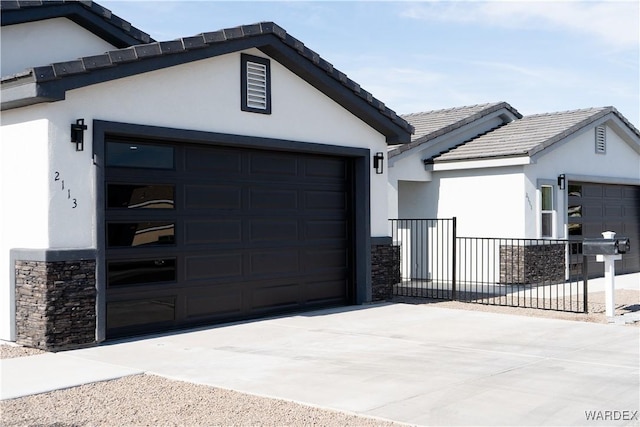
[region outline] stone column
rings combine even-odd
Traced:
[[[16,343],[48,351],[57,351],[88,346],[96,343],[96,262],[94,250],[28,250],[16,249],[11,251],[11,255],[14,272],[16,331]]]
[[[393,286],[401,282],[400,265],[400,247],[392,245],[391,238],[377,238],[372,240],[371,257],[371,265],[372,301],[381,301],[390,299],[393,295]]]

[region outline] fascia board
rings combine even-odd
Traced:
[[[0,108],[2,111],[36,104],[38,103],[58,101],[64,99],[64,92],[48,91],[35,82],[31,82],[24,84],[2,88],[1,93],[1,106]]]
[[[526,156],[520,156],[516,157],[512,157],[492,159],[446,162],[439,162],[432,164],[425,164],[425,170],[437,172],[442,171],[461,170],[470,169],[491,168],[498,167],[519,166],[528,165],[534,163],[530,157]]]

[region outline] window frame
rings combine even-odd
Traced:
[[[272,110],[271,105],[271,81],[270,60],[266,58],[256,56],[243,53],[241,55],[241,65],[240,69],[241,77],[241,111],[265,114],[271,114]],[[266,81],[265,84],[265,109],[250,106],[248,100],[248,80],[247,71],[249,62],[265,66],[266,71],[265,76]]]
[[[553,239],[557,238],[557,217],[558,219],[557,186],[553,180],[539,180],[537,187],[539,197],[538,212],[537,216],[538,220],[538,235],[543,239]],[[544,205],[544,199],[543,188],[550,188],[551,193],[550,197],[551,209],[543,209]],[[543,224],[544,224],[543,217],[549,214],[551,217],[550,234],[545,236]]]

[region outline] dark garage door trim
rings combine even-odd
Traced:
[[[104,186],[105,175],[104,164],[105,141],[108,136],[144,138],[159,141],[259,149],[288,152],[332,155],[351,158],[353,163],[354,204],[354,228],[353,233],[355,297],[353,302],[357,305],[371,300],[370,274],[370,211],[370,149],[337,146],[277,139],[208,132],[95,120],[93,120],[93,156],[96,167],[96,220],[98,225],[96,229],[97,255],[97,339],[102,342],[106,337],[106,278],[104,225],[105,221],[104,205],[105,201]]]

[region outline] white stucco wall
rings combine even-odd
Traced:
[[[47,20],[6,26],[2,26],[0,39],[1,63],[1,76],[11,75],[23,71],[28,68],[59,62],[74,60],[80,57],[101,54],[107,51],[116,49],[115,47],[72,21],[65,18],[57,18]]]
[[[10,248],[48,248],[48,173],[48,121],[44,119],[37,119],[11,124],[10,116],[16,116],[10,112],[3,112],[2,120],[3,124],[0,130],[0,193],[1,197],[0,208],[0,339],[13,339],[14,323],[13,287],[10,281]]]
[[[458,235],[468,237],[524,237],[524,224],[526,211],[534,209],[535,195],[525,191],[525,181],[521,166],[498,168],[434,172],[432,182],[399,182],[399,218],[458,218]]]

